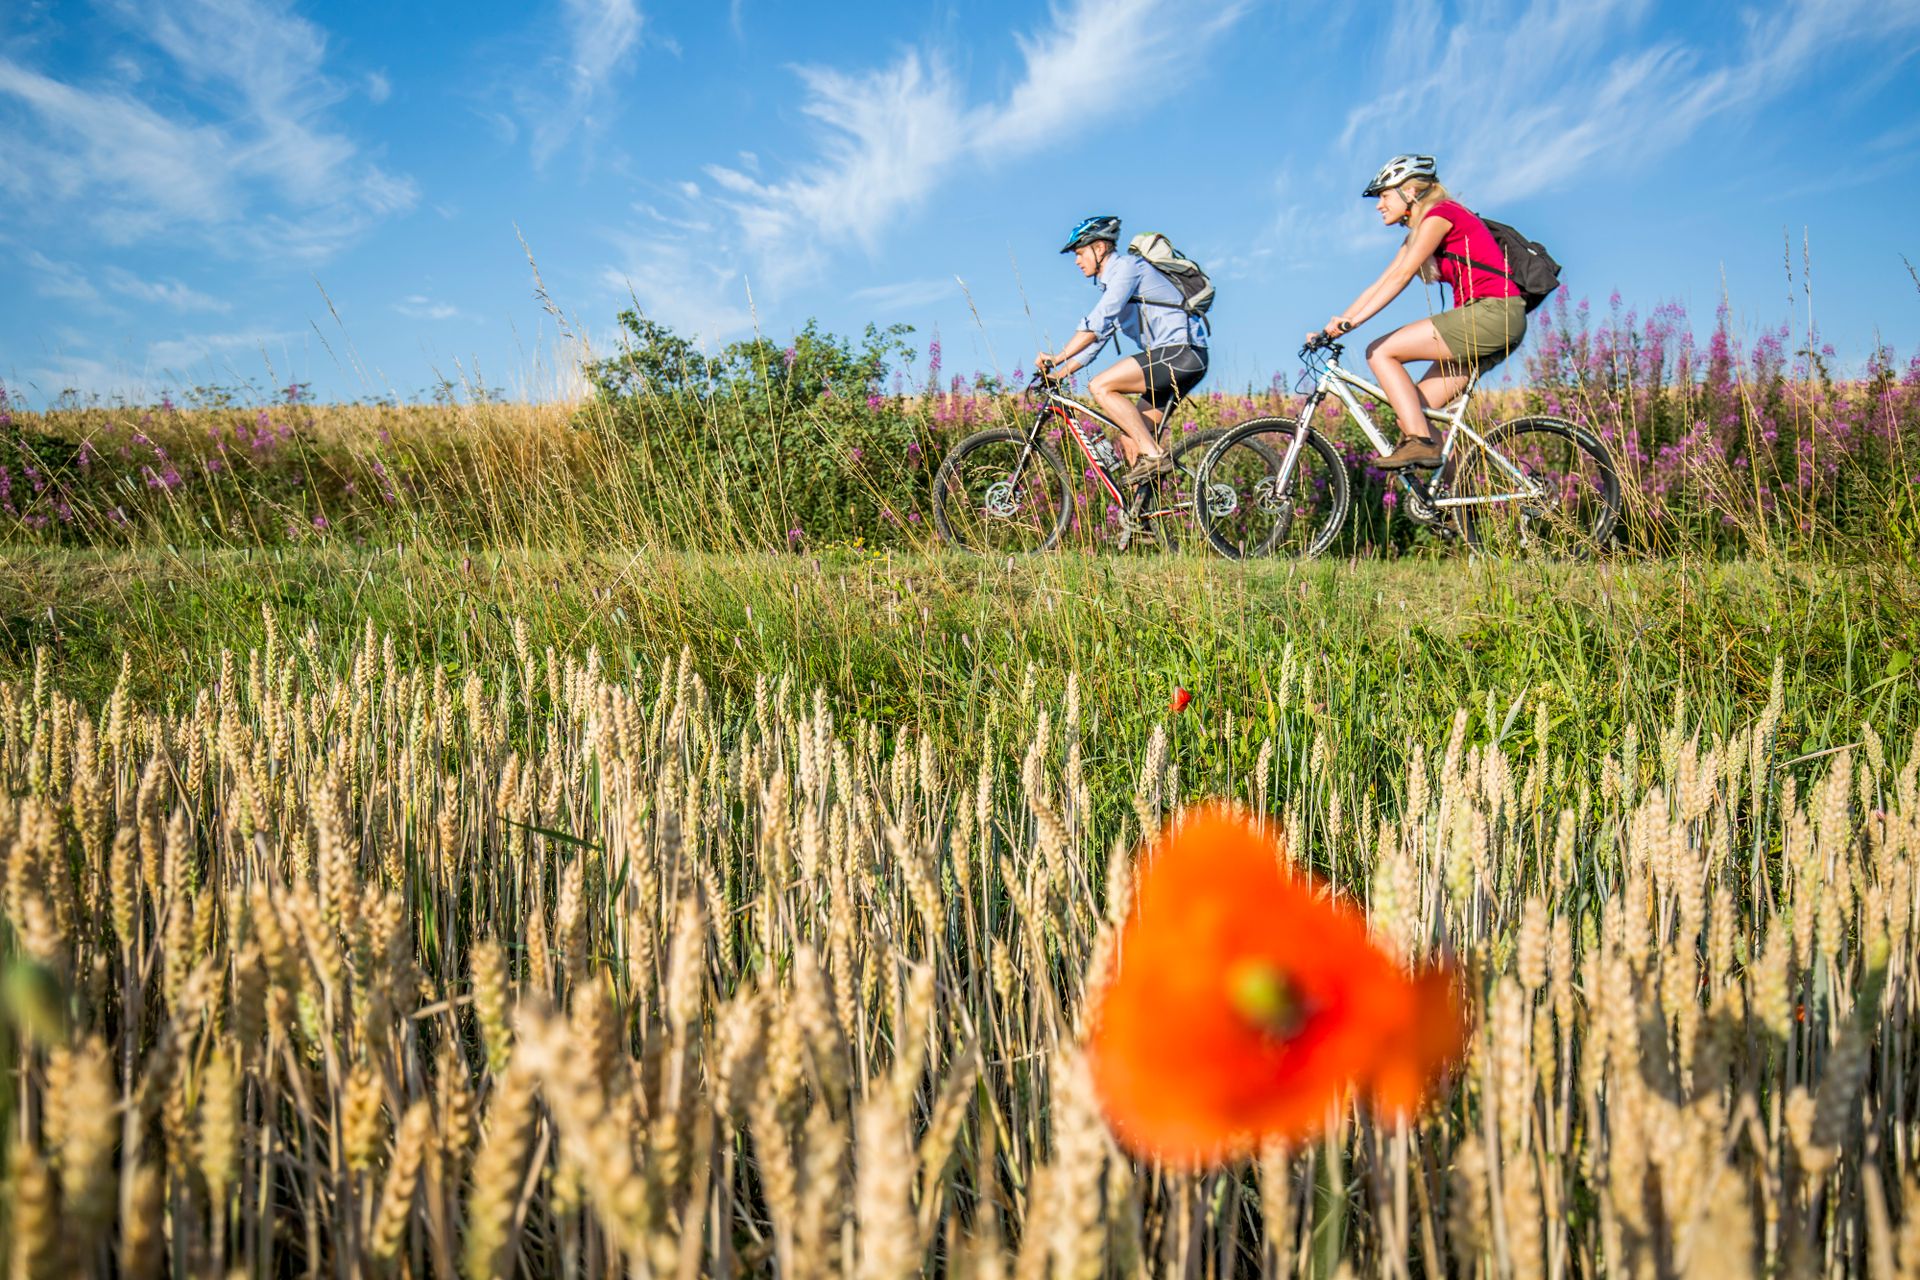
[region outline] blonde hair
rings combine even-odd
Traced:
[[[1437,205],[1452,198],[1446,188],[1438,181],[1426,181],[1411,201],[1406,224],[1409,239],[1428,213]],[[1437,262],[1432,256],[1420,265],[1419,276],[1425,283],[1433,283],[1439,280]],[[1422,179],[1410,179],[1396,190],[1404,192]]]

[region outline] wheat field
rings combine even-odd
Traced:
[[[824,695],[763,675],[750,700],[719,699],[685,656],[612,676],[596,652],[536,651],[526,635],[485,675],[403,663],[391,636],[294,633],[268,614],[263,647],[222,655],[217,681],[176,703],[143,704],[130,667],[104,706],[75,702],[44,652],[31,678],[0,686],[0,872],[8,931],[7,1251],[13,1276],[777,1276],[1920,1275],[1920,1180],[1913,1175],[1915,860],[1920,854],[1920,749],[1897,761],[1870,725],[1850,748],[1789,760],[1776,746],[1783,678],[1759,717],[1723,737],[1703,734],[1678,698],[1669,717],[1588,760],[1553,750],[1544,697],[1497,708],[1457,715],[1450,738],[1412,743],[1403,789],[1378,800],[1319,731],[1283,793],[1270,740],[1229,798],[1281,827],[1295,856],[1329,869],[1392,949],[1455,956],[1474,1012],[1468,1057],[1411,1124],[1344,1109],[1320,1141],[1210,1172],[1169,1171],[1124,1159],[1102,1123],[1080,1054],[1087,982],[1103,973],[1139,843],[1194,802],[1156,725],[1120,788],[1095,778],[1075,676],[1029,668],[1017,697],[983,703],[966,753],[879,724],[839,719]],[[1290,653],[1274,689],[1283,706],[1306,696]]]

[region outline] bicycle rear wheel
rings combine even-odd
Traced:
[[[963,439],[943,461],[933,480],[932,508],[936,530],[947,543],[979,554],[1020,554],[1047,550],[1056,545],[1068,525],[1072,508],[1067,470],[1059,454],[1044,442],[1013,428],[992,428]]]
[[[1347,465],[1327,439],[1308,428],[1286,486],[1279,484],[1282,466],[1300,428],[1294,420],[1276,417],[1250,420],[1227,431],[1201,466],[1196,504],[1199,522],[1213,548],[1231,560],[1273,555],[1312,556],[1322,553],[1336,537],[1349,509],[1350,491]]]
[[[1464,538],[1473,549],[1498,556],[1559,558],[1598,554],[1611,540],[1620,518],[1620,482],[1611,455],[1603,443],[1575,423],[1544,416],[1518,419],[1496,426],[1486,437],[1488,448],[1469,441],[1449,464],[1448,497],[1471,500],[1454,507],[1455,520]]]

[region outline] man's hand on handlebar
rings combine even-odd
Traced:
[[[1034,368],[1036,376],[1047,382],[1060,382],[1066,375],[1057,371],[1059,362],[1053,354],[1042,352],[1034,356]]]

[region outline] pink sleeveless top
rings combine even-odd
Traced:
[[[1440,251],[1457,254],[1485,267],[1505,268],[1504,256],[1497,242],[1482,220],[1457,202],[1448,199],[1434,206],[1426,216],[1444,218],[1452,225],[1439,246]],[[1450,287],[1455,308],[1482,299],[1522,296],[1518,286],[1496,271],[1472,268],[1444,257],[1437,257],[1439,279]]]

